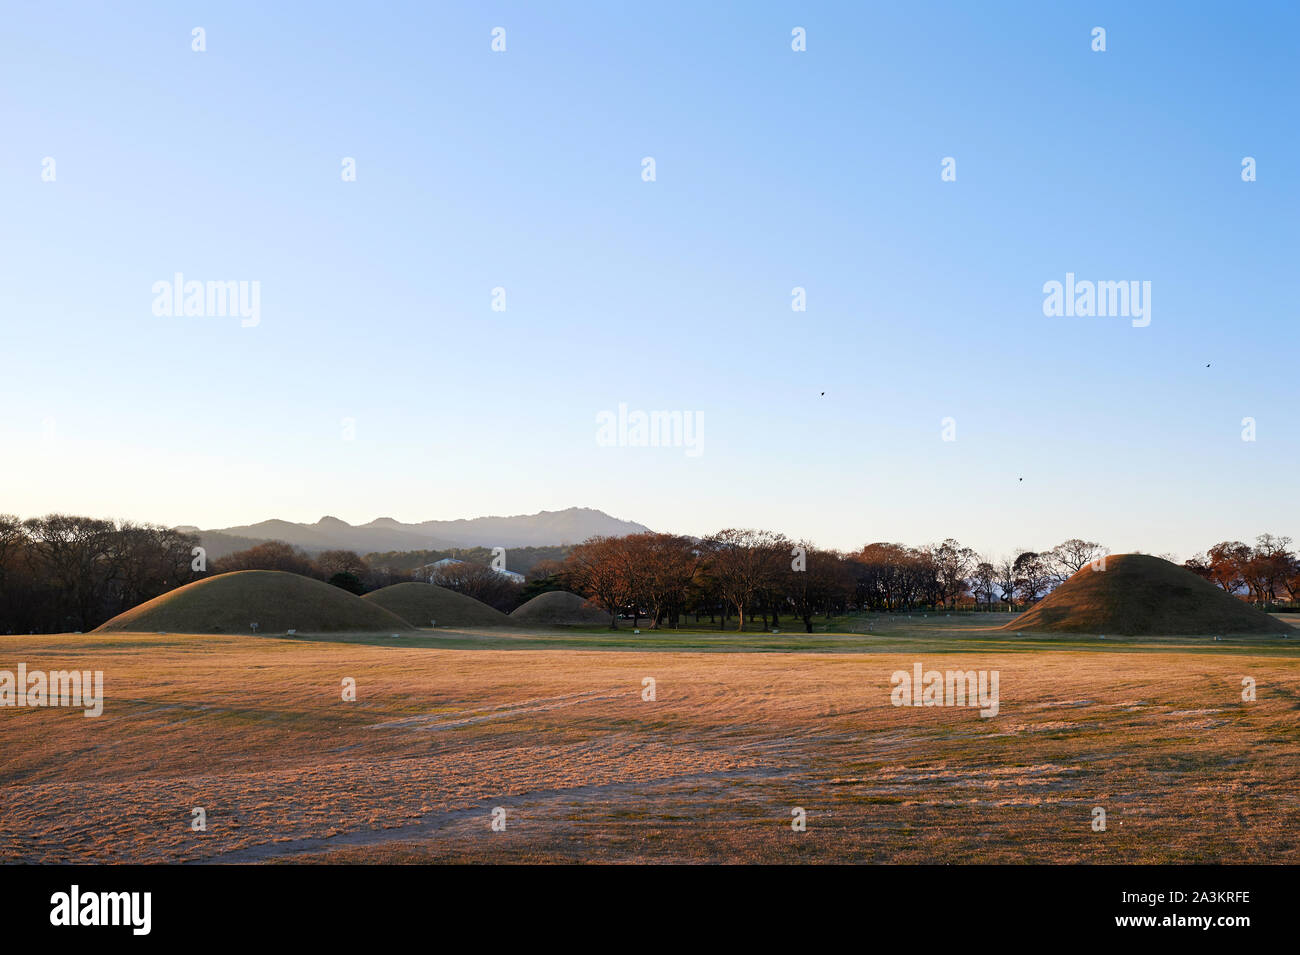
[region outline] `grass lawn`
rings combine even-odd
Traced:
[[[0,669],[101,669],[107,698],[101,718],[57,708],[0,708],[0,861],[461,862],[590,861],[1300,862],[1300,656],[1296,641],[1278,638],[1129,640],[992,633],[1000,615],[955,616],[839,618],[870,632],[815,633],[423,631],[392,638],[98,634],[0,637]],[[998,670],[1001,711],[987,720],[970,708],[892,706],[890,675],[919,661],[927,667]],[[193,808],[207,812],[207,832],[192,831]],[[795,808],[807,813],[807,832],[790,830]],[[1097,806],[1109,815],[1105,833],[1090,827]],[[1242,678],[1257,682],[1257,700],[1242,700]],[[496,807],[506,809],[506,831],[489,828]],[[342,701],[343,679],[355,680],[357,702]],[[642,699],[645,678],[654,679],[655,700]]]

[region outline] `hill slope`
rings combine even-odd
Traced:
[[[532,625],[551,626],[609,626],[611,616],[600,609],[591,606],[579,595],[563,591],[541,593],[514,610],[510,616],[521,623]]]
[[[216,575],[176,589],[118,615],[99,627],[96,632],[251,633],[250,623],[257,623],[259,634],[281,634],[292,628],[302,633],[353,632],[394,632],[411,629],[403,619],[350,593],[317,580],[285,572],[252,570]]]
[[[475,599],[448,589],[424,582],[403,582],[364,595],[361,600],[383,608],[415,626],[428,627],[433,620],[438,626],[465,627],[490,627],[511,625],[511,619],[499,611]]]
[[[1108,556],[1104,572],[1086,567],[1073,575],[1047,597],[1000,629],[1004,630],[1135,635],[1207,635],[1293,632],[1291,627],[1246,604],[1188,570],[1156,557],[1138,554]]]

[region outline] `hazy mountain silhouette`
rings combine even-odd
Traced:
[[[595,509],[574,507],[559,511],[543,511],[533,515],[494,516],[446,521],[435,520],[406,524],[387,517],[356,526],[327,515],[312,525],[273,519],[250,525],[205,530],[189,527],[180,529],[199,533],[210,557],[215,558],[266,540],[281,540],[311,552],[333,549],[347,549],[363,553],[479,546],[492,547],[514,547],[574,544],[596,535],[621,536],[648,531],[646,526],[633,522],[620,520]]]

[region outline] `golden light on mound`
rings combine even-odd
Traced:
[[[565,591],[554,591],[540,594],[513,611],[511,617],[521,623],[543,626],[610,626],[610,615],[587,601],[579,595]]]
[[[512,623],[508,616],[476,599],[436,585],[422,582],[403,582],[363,595],[362,600],[387,610],[416,627],[430,627],[435,620],[438,627],[489,627],[508,626]]]
[[[1294,628],[1254,608],[1188,570],[1157,557],[1140,554],[1111,555],[1095,567],[1086,565],[1040,602],[999,629],[1013,631],[1130,635],[1204,635],[1290,633]]]
[[[284,635],[292,631],[303,634],[338,632],[391,632],[410,629],[405,620],[340,588],[307,577],[280,571],[249,570],[216,575],[175,589],[123,613],[103,624],[96,632],[145,632]]]

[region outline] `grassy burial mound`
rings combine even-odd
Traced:
[[[513,611],[510,617],[522,624],[537,626],[609,626],[611,615],[589,604],[579,595],[563,591],[541,593]]]
[[[466,627],[486,627],[509,626],[512,621],[508,616],[480,601],[448,589],[424,582],[406,582],[385,587],[365,595],[360,599],[395,614],[416,627],[429,627],[434,620],[437,626]]]
[[[282,634],[291,629],[304,633],[351,632],[394,632],[411,629],[404,619],[339,588],[298,574],[277,571],[249,570],[217,575],[180,587],[121,614],[99,627],[97,632],[250,633],[254,622],[261,634]]]
[[[1130,635],[1203,635],[1289,633],[1293,628],[1250,606],[1188,570],[1156,557],[1138,554],[1108,556],[1104,571],[1085,566],[1039,603],[1003,626],[1001,630]]]

